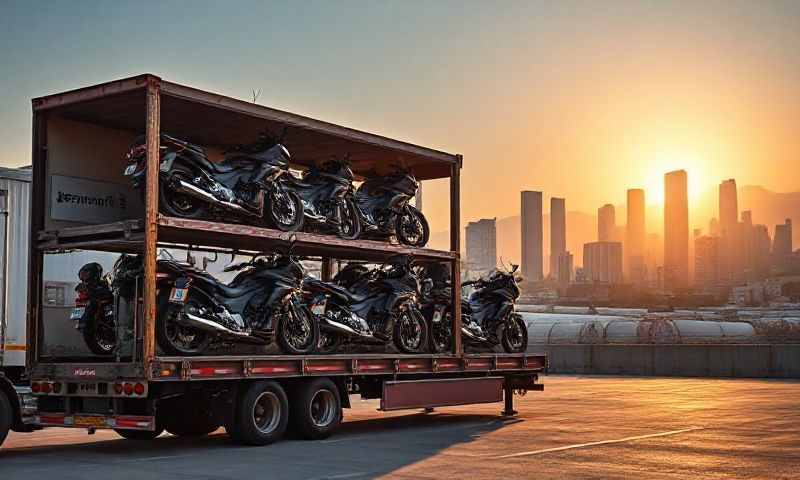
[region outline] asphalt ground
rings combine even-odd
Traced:
[[[378,477],[420,479],[555,478],[800,478],[800,381],[782,380],[550,376],[540,378],[546,389],[516,398],[517,418],[500,418],[501,404],[443,408],[428,414],[415,411],[386,413],[376,411],[377,403],[352,397],[354,408],[345,412],[345,422],[335,436],[323,441],[286,440],[266,447],[243,447],[231,444],[224,430],[200,439],[186,439],[165,435],[145,443],[122,440],[112,431],[100,431],[90,436],[81,430],[52,428],[30,434],[11,434],[0,452],[0,479],[188,479],[353,479]]]

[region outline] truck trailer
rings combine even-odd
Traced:
[[[152,74],[143,75],[33,99],[33,143],[27,331],[27,372],[37,404],[31,426],[114,430],[126,439],[153,439],[165,430],[176,435],[201,436],[223,426],[235,442],[260,446],[278,440],[289,429],[303,438],[316,439],[330,435],[341,422],[351,394],[380,400],[380,410],[423,409],[454,405],[504,402],[503,415],[513,415],[513,394],[543,388],[537,377],[547,369],[546,355],[533,353],[466,353],[461,339],[460,258],[460,156],[169,82]],[[223,351],[208,355],[177,356],[165,354],[156,342],[157,256],[165,249],[237,256],[284,247],[291,238],[296,254],[319,260],[322,280],[330,279],[338,261],[382,262],[398,254],[449,265],[452,281],[452,352],[435,353],[350,352],[302,355]],[[248,143],[265,130],[284,132],[282,140],[300,169],[346,153],[357,178],[401,165],[420,180],[448,179],[450,196],[450,249],[414,248],[378,240],[346,240],[329,235],[299,231],[291,235],[274,229],[216,220],[179,218],[159,212],[159,152],[162,132],[203,145],[210,158],[220,158],[227,146]],[[86,251],[142,254],[144,269],[140,301],[133,305],[130,330],[117,339],[128,346],[104,357],[60,345],[58,330],[65,321],[64,313],[47,309],[46,272],[56,257]],[[136,138],[144,135],[146,154],[145,195],[139,195],[123,177],[126,153]]]

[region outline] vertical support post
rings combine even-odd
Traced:
[[[458,162],[451,167],[450,186],[450,250],[457,254],[451,265],[451,283],[452,287],[451,296],[452,326],[454,354],[458,356],[463,355],[463,349],[461,331],[462,322],[461,313],[461,285],[460,262],[460,171],[462,158],[459,154]]]
[[[146,375],[149,379],[151,373],[151,364],[155,356],[156,292],[157,221],[158,211],[158,179],[160,163],[159,145],[160,141],[160,79],[153,77],[148,77],[146,89],[146,152],[145,221],[144,258],[143,313],[144,326],[143,345],[143,356]]]
[[[515,416],[518,412],[514,409],[513,398],[513,389],[506,383],[504,383],[504,410],[500,413],[504,416]]]
[[[33,119],[32,160],[32,178],[30,235],[29,237],[30,245],[28,265],[28,285],[26,339],[27,346],[26,361],[27,368],[33,368],[38,362],[38,356],[41,334],[40,330],[41,314],[41,299],[43,260],[43,254],[38,247],[38,233],[44,229],[45,199],[50,197],[46,195],[47,183],[47,114],[36,110],[34,105]]]
[[[326,282],[330,281],[333,275],[333,259],[329,257],[323,257],[321,267],[321,280]]]

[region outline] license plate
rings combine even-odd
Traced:
[[[107,425],[105,417],[93,416],[73,416],[73,425],[80,427],[106,427]]]
[[[188,288],[172,288],[169,299],[170,302],[177,303],[185,303],[188,293]]]
[[[127,166],[124,172],[124,175],[127,176],[133,175],[136,172],[138,164],[134,163]]]
[[[85,307],[77,307],[72,310],[70,317],[70,320],[79,320],[83,318],[85,311]]]

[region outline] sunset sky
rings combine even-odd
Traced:
[[[448,2],[147,2],[20,2],[0,1],[0,165],[15,166],[30,163],[30,98],[145,72],[233,97],[248,98],[252,88],[263,90],[259,103],[465,155],[462,219],[518,215],[520,189],[533,189],[566,198],[568,209],[593,213],[603,203],[623,204],[627,187],[645,187],[649,203],[660,201],[664,172],[684,167],[689,172],[691,196],[697,199],[723,179],[734,176],[740,185],[757,184],[778,192],[800,191],[800,54],[800,1],[764,1]],[[426,185],[425,209],[436,231],[446,229],[445,185]]]

